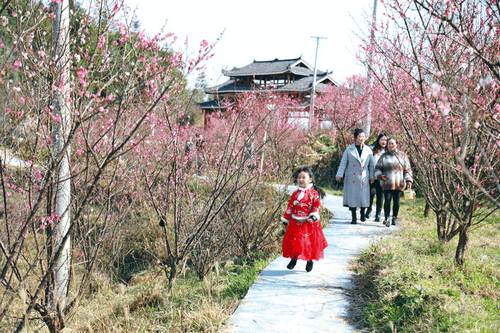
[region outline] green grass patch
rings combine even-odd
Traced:
[[[235,265],[233,269],[229,270],[227,274],[232,277],[223,292],[224,297],[231,298],[236,297],[237,299],[241,299],[244,297],[251,286],[255,281],[260,273],[271,261],[275,259],[279,255],[276,255],[271,258],[264,259],[260,259],[255,262],[251,265],[247,265],[246,263],[242,265],[236,266]]]
[[[446,243],[437,240],[434,216],[423,218],[424,200],[417,199],[416,201],[404,202],[401,209],[401,215],[403,219],[403,229],[397,236],[388,238],[367,248],[354,266],[361,279],[363,292],[368,294],[362,307],[361,319],[369,330],[379,332],[495,332],[500,331],[500,230],[497,224],[486,223],[471,233],[466,255],[466,263],[462,268],[455,265],[454,258],[458,237]]]

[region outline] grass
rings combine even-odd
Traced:
[[[333,195],[339,196],[343,196],[343,189],[341,188],[337,189],[327,188],[322,188],[324,189],[326,193]]]
[[[362,319],[368,330],[380,332],[500,332],[500,228],[493,223],[485,224],[471,233],[466,255],[466,264],[462,267],[455,266],[454,255],[458,239],[454,239],[447,243],[440,242],[435,234],[434,217],[423,218],[423,201],[419,199],[415,201],[407,201],[402,204],[401,215],[404,220],[403,230],[395,237],[388,238],[367,248],[354,265],[355,272],[359,274],[362,290],[366,297],[362,306]]]
[[[71,318],[69,328],[79,332],[216,332],[220,330],[225,322],[234,311],[258,275],[277,255],[267,256],[256,254],[254,258],[222,263],[202,280],[197,277],[195,272],[189,272],[179,277],[170,292],[165,288],[167,281],[160,268],[151,267],[133,276],[128,285],[120,284],[110,285],[104,282],[93,297],[85,299],[79,309]]]

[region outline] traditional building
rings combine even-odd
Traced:
[[[208,114],[216,110],[223,110],[230,106],[234,102],[237,95],[244,92],[269,90],[295,97],[302,102],[303,109],[299,111],[309,112],[310,97],[313,86],[314,68],[312,67],[301,58],[281,60],[277,59],[269,61],[256,61],[244,67],[223,71],[224,75],[229,77],[228,81],[217,86],[205,89],[205,93],[212,96],[212,100],[199,104],[200,107]],[[331,77],[328,72],[317,70],[316,77],[316,92],[320,92],[323,86],[328,84],[337,85]]]

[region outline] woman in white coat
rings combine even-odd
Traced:
[[[355,129],[354,134],[355,143],[347,147],[344,153],[335,180],[340,181],[343,177],[344,179],[343,205],[347,207],[351,210],[352,216],[351,224],[356,224],[357,220],[356,211],[359,206],[360,210],[360,221],[366,221],[365,210],[369,206],[370,194],[370,185],[374,180],[374,163],[372,151],[369,147],[365,145],[366,135],[362,129]]]

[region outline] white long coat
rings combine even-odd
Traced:
[[[374,179],[374,161],[372,151],[367,145],[364,145],[361,156],[360,157],[354,143],[346,148],[337,172],[336,177],[344,178],[343,206],[352,207],[369,207],[370,191],[370,179]]]

